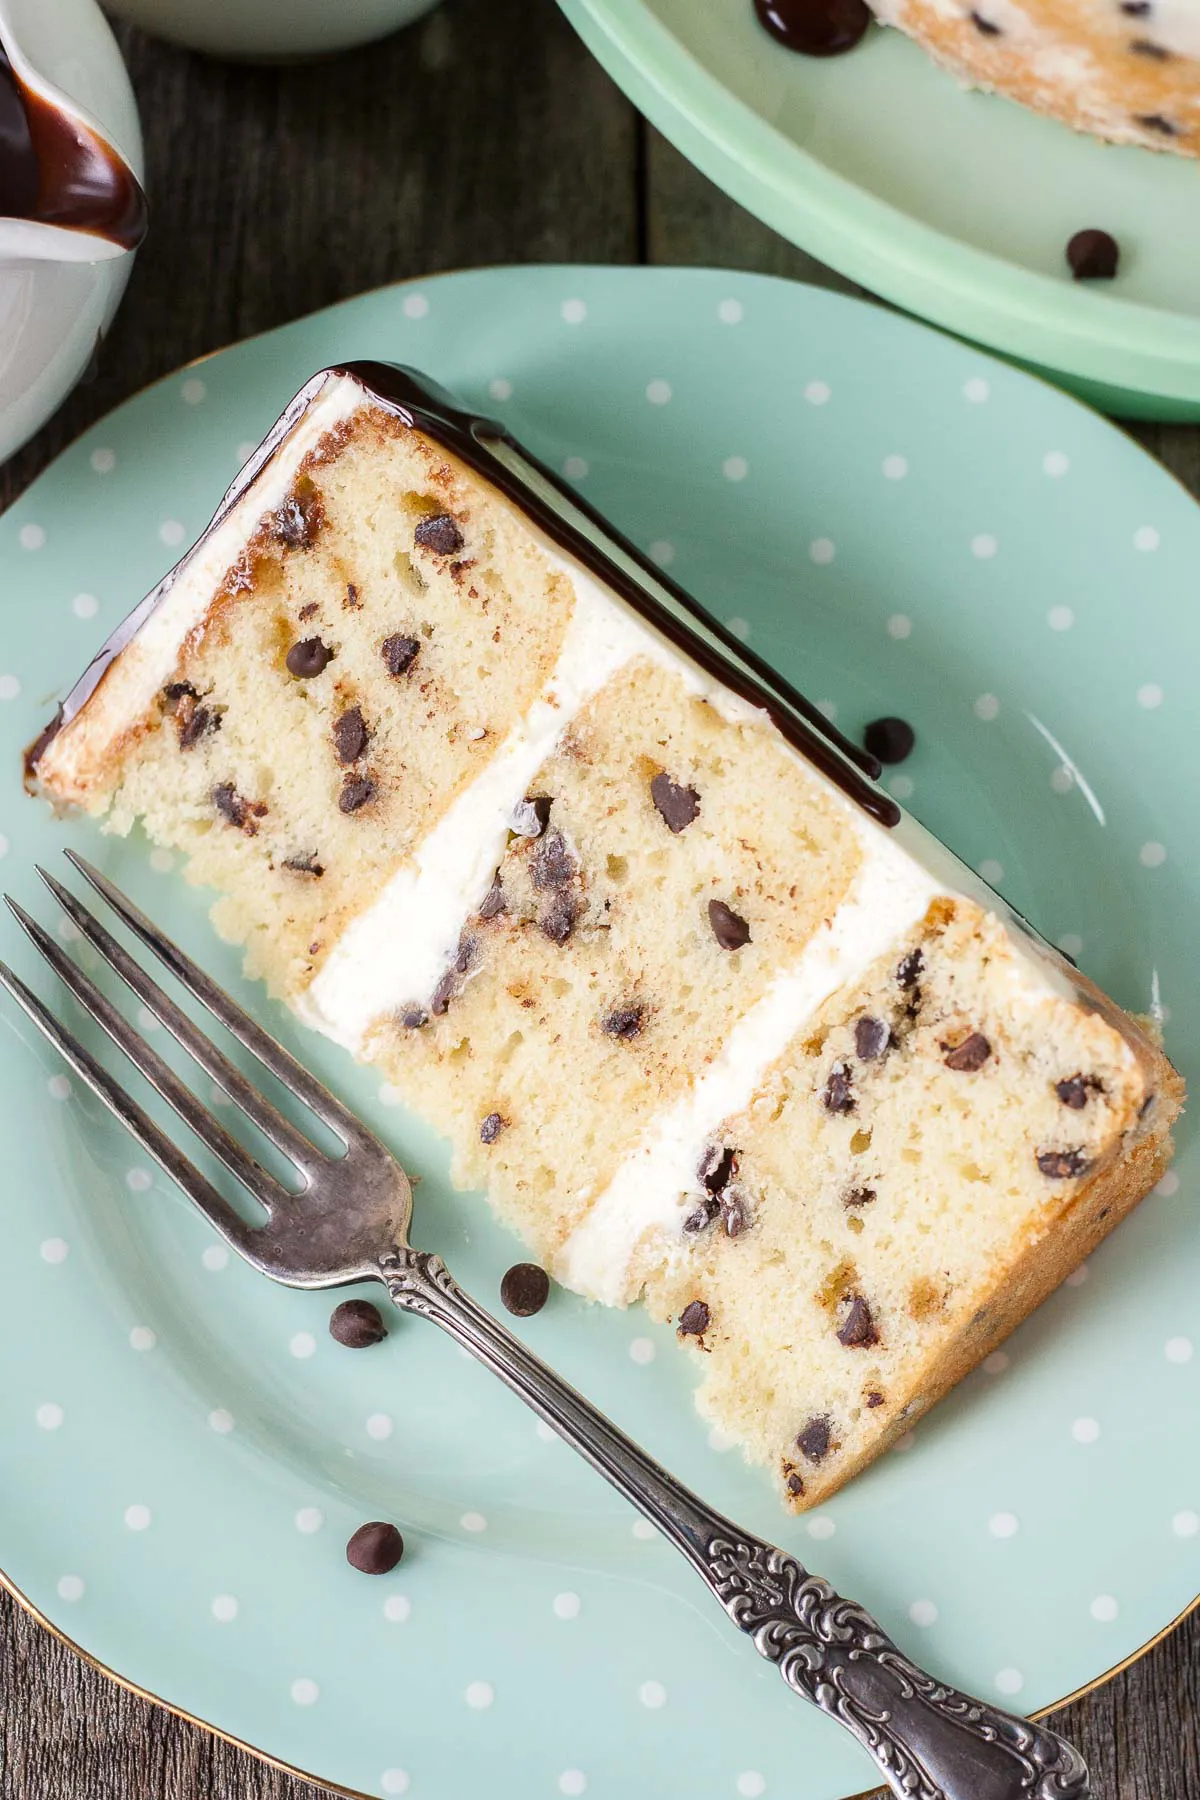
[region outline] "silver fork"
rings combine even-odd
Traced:
[[[789,1687],[846,1727],[868,1751],[889,1788],[904,1800],[1090,1800],[1089,1772],[1075,1749],[1047,1728],[973,1699],[919,1669],[863,1610],[790,1555],[736,1526],[683,1486],[459,1288],[439,1257],[408,1244],[413,1192],[405,1172],[361,1122],[244,1011],[94,867],[68,850],[68,859],[132,933],[206,1009],[342,1142],[344,1154],[328,1157],[263,1095],[71,892],[42,868],[37,871],[75,926],[151,1013],[298,1171],[300,1192],[285,1189],[221,1124],[54,939],[9,896],[5,899],[19,923],[71,993],[263,1210],[261,1223],[249,1224],[82,1044],[8,967],[0,962],[0,981],[70,1065],[244,1259],[275,1281],[310,1290],[378,1280],[399,1309],[429,1318],[498,1376],[624,1495],[683,1553],[732,1622],[780,1672]]]

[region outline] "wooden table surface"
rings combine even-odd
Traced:
[[[550,0],[448,0],[427,21],[385,43],[333,61],[282,70],[233,68],[192,57],[120,29],[138,95],[147,144],[153,227],[96,373],[31,444],[0,471],[0,507],[7,504],[68,441],[103,412],[183,361],[393,279],[472,265],[543,261],[708,264],[755,269],[849,287],[770,232],[715,190],[646,125],[580,45]],[[320,1791],[131,1695],[81,1662],[0,1593],[0,1800],[317,1800]],[[1094,1772],[1096,1800],[1200,1800],[1200,1611],[1148,1654],[1055,1721],[1081,1746]],[[1200,495],[1200,428],[1146,426],[1136,435]],[[624,1800],[643,1800],[633,1768]]]

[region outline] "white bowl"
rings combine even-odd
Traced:
[[[431,11],[437,0],[111,0],[110,10],[151,33],[212,55],[247,60],[288,60],[325,55],[381,38]]]

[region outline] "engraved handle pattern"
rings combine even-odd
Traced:
[[[439,1257],[405,1247],[381,1260],[380,1273],[396,1306],[431,1319],[499,1376],[633,1503],[684,1553],[734,1623],[779,1670],[787,1685],[851,1731],[873,1758],[882,1777],[901,1800],[1090,1800],[1087,1768],[1074,1748],[1046,1728],[973,1699],[922,1671],[900,1651],[870,1616],[785,1552],[743,1532],[690,1492],[458,1287]]]

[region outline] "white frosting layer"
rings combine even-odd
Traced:
[[[648,1229],[678,1230],[687,1209],[696,1202],[698,1164],[715,1128],[749,1104],[764,1076],[802,1026],[837,989],[856,980],[922,917],[942,887],[885,832],[864,819],[860,828],[863,857],[851,894],[806,946],[798,961],[781,975],[735,1026],[718,1057],[685,1095],[658,1117],[561,1250],[554,1273],[563,1284],[609,1305],[627,1300],[627,1271],[632,1252]]]

